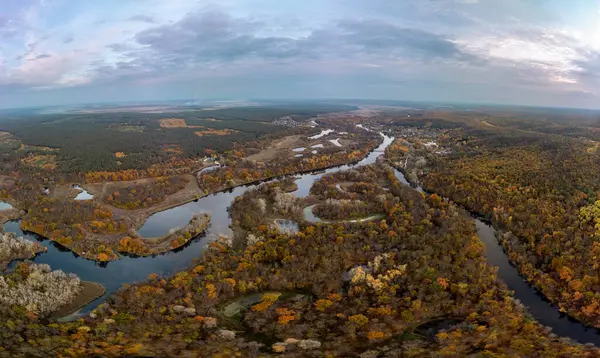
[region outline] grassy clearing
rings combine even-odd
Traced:
[[[26,165],[42,169],[55,170],[57,166],[56,161],[56,155],[29,155],[21,160],[22,163]]]
[[[159,121],[161,129],[162,128],[203,128],[200,126],[189,126],[186,121],[185,119],[177,118],[164,118],[166,119],[162,119]]]

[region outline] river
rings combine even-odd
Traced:
[[[211,225],[204,236],[195,238],[187,245],[175,251],[151,257],[134,258],[124,257],[117,261],[103,265],[79,257],[73,253],[37,235],[21,231],[17,222],[8,222],[5,226],[5,230],[27,238],[40,240],[49,251],[36,257],[34,262],[49,264],[52,268],[77,274],[82,280],[100,283],[106,287],[106,294],[80,310],[80,314],[88,313],[124,284],[144,281],[149,274],[154,273],[168,275],[189,267],[196,258],[200,257],[208,242],[221,234],[231,236],[231,220],[227,210],[234,198],[258,185],[247,185],[214,194],[186,204],[152,215],[138,232],[145,237],[157,237],[166,234],[170,229],[186,225],[194,213],[210,212],[212,216]],[[514,296],[524,304],[539,323],[551,327],[554,333],[560,336],[571,338],[583,343],[593,343],[600,346],[600,336],[596,329],[589,328],[561,313],[530,285],[520,277],[516,268],[512,266],[496,239],[494,229],[478,218],[474,218],[478,234],[486,247],[486,257],[490,265],[499,267],[498,274],[500,279],[506,283],[509,289],[514,291]],[[358,163],[330,168],[319,172],[295,175],[298,189],[292,193],[299,197],[307,197],[313,183],[324,175],[363,165],[372,164],[395,139],[382,134],[383,138],[382,144]],[[403,183],[409,185],[401,172],[394,170],[397,178]],[[420,191],[424,191],[419,187],[414,189]]]
[[[96,282],[105,286],[106,294],[83,308],[79,313],[83,314],[88,313],[124,284],[130,284],[146,280],[149,274],[169,275],[185,269],[191,265],[194,259],[199,258],[209,242],[220,234],[231,236],[232,232],[229,227],[231,220],[227,209],[235,198],[258,185],[246,185],[210,195],[197,200],[150,216],[138,232],[144,237],[161,237],[174,227],[184,227],[195,213],[212,213],[211,224],[204,235],[196,238],[178,250],[150,257],[123,257],[119,260],[103,264],[81,258],[57,244],[38,235],[22,231],[16,221],[6,223],[4,227],[6,232],[13,232],[26,238],[39,241],[48,248],[48,252],[39,255],[33,260],[37,263],[48,264],[54,269],[77,274],[82,280]],[[344,165],[317,172],[297,175],[298,189],[292,193],[300,196],[307,196],[313,183],[324,175],[357,166],[371,164],[377,159],[392,142],[394,138],[385,136],[382,144],[356,164]]]

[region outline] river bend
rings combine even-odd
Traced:
[[[203,236],[195,239],[180,249],[165,254],[139,258],[123,257],[119,260],[103,265],[82,258],[52,242],[32,233],[26,233],[21,230],[18,222],[9,222],[5,224],[5,230],[30,239],[39,240],[49,250],[33,259],[37,263],[49,264],[53,269],[76,273],[83,281],[98,282],[106,287],[106,294],[81,309],[78,314],[88,313],[124,284],[144,281],[150,273],[168,275],[191,266],[193,260],[200,257],[208,242],[219,234],[231,236],[231,220],[227,210],[234,198],[257,186],[247,185],[210,195],[195,201],[150,216],[139,232],[143,237],[157,237],[165,234],[174,227],[183,227],[188,223],[193,214],[206,212],[212,215],[211,225]],[[600,346],[600,335],[596,329],[587,327],[564,314],[551,304],[532,286],[523,280],[514,266],[512,266],[496,238],[494,229],[488,224],[477,218],[474,218],[479,237],[486,246],[486,255],[488,263],[499,268],[498,275],[514,293],[515,298],[521,301],[540,324],[550,327],[555,334],[574,339],[582,343],[591,343]],[[307,197],[313,183],[324,175],[363,165],[372,164],[393,141],[394,137],[388,137],[382,133],[383,141],[381,145],[358,163],[334,167],[320,172],[297,175],[296,183],[299,188],[292,193],[299,197]],[[409,184],[401,172],[394,170],[397,178],[404,184]],[[424,191],[419,187],[414,189],[420,191]]]

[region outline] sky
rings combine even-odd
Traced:
[[[70,0],[0,0],[0,108],[39,106],[120,101],[144,101],[185,99],[206,100],[355,98],[511,104],[600,108],[600,0],[217,0],[110,0],[92,1]]]

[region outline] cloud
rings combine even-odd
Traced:
[[[315,29],[303,36],[289,37],[263,35],[269,24],[254,19],[236,18],[224,12],[205,11],[188,14],[177,22],[148,29],[135,34],[133,43],[117,43],[110,46],[111,50],[119,52],[129,60],[102,67],[102,73],[108,71],[117,77],[120,73],[129,77],[137,73],[144,75],[150,72],[161,74],[178,70],[219,67],[252,63],[265,66],[289,62],[293,66],[302,66],[302,62],[346,60],[352,58],[366,62],[369,57],[401,60],[414,59],[421,61],[461,61],[476,62],[476,56],[462,51],[453,41],[442,36],[419,29],[404,28],[385,21],[368,20],[360,21],[349,19],[337,21],[330,25]]]
[[[484,36],[461,40],[456,42],[464,51],[485,59],[493,63],[513,68],[530,69],[532,74],[535,73],[540,76],[539,80],[565,84],[578,84],[583,79],[579,75],[584,69],[581,64],[590,62],[590,56],[593,57],[594,51],[578,41],[575,37],[555,29],[548,29],[530,28],[508,33]]]
[[[4,41],[13,39],[18,36],[19,33],[25,29],[25,25],[19,21],[9,18],[0,14],[0,36],[2,39]],[[1,47],[1,42],[0,45]]]
[[[156,21],[152,16],[144,15],[136,15],[131,17],[127,20],[132,21],[137,21],[154,24]]]
[[[42,54],[37,56],[32,60],[37,60],[51,57],[51,55],[47,54]]]
[[[600,56],[588,28],[575,28],[561,20],[567,16],[562,7],[553,8],[559,1],[546,2],[515,0],[407,0],[391,2],[387,0],[332,0],[328,2],[313,0],[292,3],[267,0],[233,0],[195,2],[184,0],[149,0],[144,4],[114,0],[92,3],[61,0],[42,6],[39,1],[28,0],[26,4],[4,11],[0,18],[0,87],[26,92],[43,90],[49,92],[70,87],[89,88],[145,88],[157,84],[176,89],[187,83],[210,83],[211,87],[241,95],[235,84],[254,94],[249,88],[267,86],[260,78],[270,78],[270,89],[296,88],[316,93],[310,86],[318,86],[328,93],[358,93],[364,86],[379,96],[399,96],[403,94],[452,98],[500,99],[513,98],[518,101],[538,93],[540,97],[555,100],[562,92],[570,102],[579,94],[589,96],[600,91]]]
[[[444,59],[473,60],[476,58],[464,52],[449,39],[443,36],[435,34],[419,29],[405,28],[399,27],[387,22],[371,20],[367,21],[345,20],[339,23],[339,28],[342,32],[339,38],[346,44],[359,46],[361,50],[370,53],[386,53],[400,57],[416,57],[422,59],[429,59],[433,58]]]

